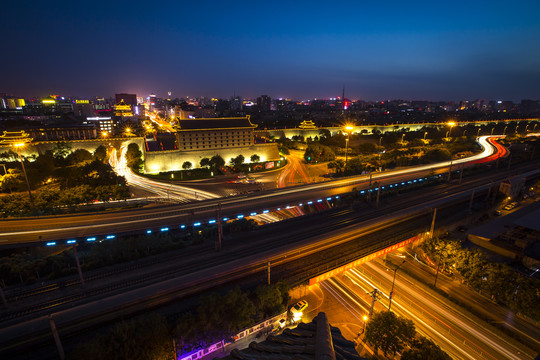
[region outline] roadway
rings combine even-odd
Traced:
[[[181,267],[178,256],[172,265],[183,269],[183,273],[174,275],[170,278],[130,290],[116,288],[116,294],[103,298],[94,298],[84,305],[77,302],[64,304],[64,310],[57,309],[54,315],[57,326],[63,337],[104,322],[161,306],[220,285],[253,276],[258,280],[266,270],[268,261],[272,264],[273,276],[289,276],[294,273],[305,279],[307,272],[316,275],[322,269],[321,265],[326,261],[333,267],[339,261],[346,261],[343,254],[354,255],[355,250],[363,254],[379,250],[392,244],[395,240],[394,231],[396,224],[401,223],[406,227],[417,226],[411,220],[414,215],[423,221],[426,210],[423,205],[409,207],[405,199],[389,204],[394,211],[388,215],[385,210],[375,211],[368,211],[362,215],[352,210],[344,210],[353,218],[337,221],[333,218],[329,219],[334,226],[326,226],[326,232],[319,228],[300,227],[295,223],[288,223],[296,231],[282,232],[270,229],[270,236],[262,239],[260,234],[249,234],[250,242],[242,241],[239,248],[229,249],[223,253],[206,253],[204,260],[197,256],[184,258]],[[46,316],[38,316],[0,329],[1,351],[11,351],[50,340],[49,324]],[[383,238],[377,232],[388,228],[389,233]],[[434,206],[439,201],[445,201],[437,199],[426,206]],[[380,218],[371,218],[375,212]],[[426,200],[421,196],[416,196],[421,201]],[[346,250],[340,249],[339,246],[347,246]],[[49,306],[48,311],[53,310],[55,306]],[[59,304],[64,299],[58,299]],[[169,277],[168,273],[163,276]]]
[[[391,308],[396,314],[413,320],[418,331],[423,335],[433,340],[454,359],[532,359],[537,354],[531,350],[458,307],[442,296],[433,291],[427,286],[404,275],[402,269],[397,272]],[[393,263],[386,265],[380,260],[367,263],[325,281],[310,288],[310,297],[317,308],[308,314],[312,315],[318,311],[328,311],[330,320],[334,314],[337,322],[344,322],[349,330],[348,339],[362,340],[363,317],[369,314],[372,298],[370,294],[375,288],[381,292],[374,306],[375,312],[388,310],[389,301],[388,296],[392,285],[393,271],[402,259]],[[491,304],[488,309],[497,308],[497,305]],[[328,300],[329,308],[324,304]],[[473,294],[475,299],[480,296]],[[507,321],[503,318],[497,321]],[[535,343],[538,347],[538,338]]]
[[[294,206],[304,206],[310,202],[335,200],[339,195],[356,190],[367,189],[376,181],[380,187],[396,187],[405,186],[409,183],[424,181],[435,172],[451,167],[457,169],[459,165],[468,166],[496,154],[502,157],[501,149],[493,145],[487,135],[477,139],[483,148],[482,152],[471,157],[438,163],[411,167],[367,175],[354,176],[331,181],[279,189],[261,191],[256,193],[228,198],[213,199],[170,206],[125,210],[115,212],[32,218],[16,219],[6,219],[0,223],[0,246],[4,247],[13,244],[25,244],[66,239],[77,239],[82,242],[89,237],[102,236],[109,234],[143,234],[148,230],[157,231],[164,227],[177,227],[182,224],[188,225],[199,222],[215,221],[218,209],[221,205],[222,215],[227,218],[246,217]],[[186,190],[179,187],[177,191],[191,194],[191,190]],[[207,197],[214,196],[208,192]]]
[[[112,151],[109,157],[109,162],[117,174],[125,177],[129,185],[138,187],[150,192],[154,193],[159,197],[172,202],[185,203],[195,200],[203,200],[220,198],[219,196],[213,193],[197,189],[187,187],[176,184],[157,181],[136,174],[127,166],[126,155],[127,147],[122,147],[118,155],[116,149]]]

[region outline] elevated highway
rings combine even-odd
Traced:
[[[478,140],[483,152],[470,157],[433,164],[412,167],[368,175],[352,176],[332,181],[264,191],[258,193],[228,198],[215,198],[177,205],[127,210],[106,213],[84,214],[3,220],[0,224],[0,247],[72,239],[82,241],[99,236],[127,234],[143,234],[149,231],[159,231],[164,228],[193,225],[216,221],[219,207],[223,217],[228,219],[246,217],[287,207],[305,206],[310,202],[335,200],[341,194],[372,188],[375,181],[379,187],[399,187],[408,183],[425,181],[427,177],[453,169],[457,170],[462,167],[473,166],[477,163],[489,159],[493,160],[505,155],[506,149],[493,141],[494,137],[482,136]]]

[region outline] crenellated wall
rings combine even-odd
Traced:
[[[199,167],[201,159],[206,158],[210,158],[215,155],[219,155],[228,163],[230,159],[239,155],[243,155],[246,163],[250,163],[250,157],[255,154],[259,156],[261,162],[270,161],[275,161],[280,160],[277,144],[273,143],[257,144],[247,147],[242,147],[188,151],[172,150],[168,151],[146,152],[146,157],[144,167],[145,173],[154,173],[177,170],[182,170],[182,164],[188,160],[194,168]]]
[[[294,136],[302,136],[306,139],[309,137],[313,138],[320,136],[320,130],[328,130],[333,135],[344,131],[343,127],[320,127],[322,128],[308,129],[294,128],[282,129],[255,130],[256,136],[272,136],[276,138],[286,137],[290,139]],[[447,123],[413,123],[409,124],[375,125],[370,125],[354,126],[352,133],[372,134],[375,129],[383,133],[387,132],[400,131],[404,129],[411,131],[415,131],[420,130],[424,127],[428,127],[439,128],[448,127]],[[466,125],[485,126],[491,124],[496,124],[502,122],[510,123],[510,122],[533,121],[538,121],[538,118],[533,118],[529,119],[519,119],[497,120],[488,120],[465,122],[460,122],[456,124],[462,126]]]

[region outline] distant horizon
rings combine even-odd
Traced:
[[[384,101],[390,99],[417,99],[429,101],[454,101],[481,99],[517,101],[540,98],[540,47],[536,46],[540,37],[540,1],[520,0],[510,6],[501,0],[455,1],[451,3],[419,1],[406,4],[400,1],[368,2],[345,1],[335,4],[315,0],[290,2],[276,1],[271,3],[242,1],[231,3],[216,1],[153,3],[137,0],[129,2],[7,2],[0,13],[0,33],[4,33],[0,72],[3,88],[24,98],[49,93],[75,94],[83,98],[119,92],[146,94],[156,90],[161,98],[170,90],[174,97],[201,96],[227,98],[236,93],[243,97],[255,98],[261,94],[299,100],[340,96],[344,85],[347,98],[369,101]]]
[[[196,99],[205,98],[209,99],[214,98],[221,100],[228,100],[235,96],[239,96],[243,99],[255,100],[259,97],[264,95],[268,96],[272,99],[287,99],[299,101],[328,100],[332,98],[341,98],[341,93],[336,95],[331,95],[327,97],[305,97],[273,96],[267,93],[262,93],[255,96],[244,96],[238,93],[225,96],[200,95],[196,96],[177,96],[173,93],[168,98],[168,91],[163,92],[166,95],[160,95],[160,92],[149,92],[142,94],[137,92],[125,91],[121,91],[115,92],[109,95],[99,95],[82,96],[78,94],[65,94],[58,92],[50,92],[45,95],[32,95],[34,96],[21,95],[10,92],[0,91],[0,94],[5,94],[16,98],[31,99],[38,99],[47,97],[51,95],[56,95],[66,97],[85,99],[91,99],[95,97],[114,98],[116,94],[126,93],[131,94],[136,94],[136,96],[145,98],[151,94],[155,94],[157,98],[166,99]],[[510,101],[518,103],[524,100],[540,101],[540,98],[527,97],[519,99],[489,98],[483,98],[479,97],[473,98],[462,98],[457,100],[451,99],[438,99],[408,98],[402,97],[373,99],[355,98],[349,96],[345,92],[345,98],[352,101],[378,102],[387,101],[395,101],[399,100],[408,101],[446,102],[456,102],[481,100],[486,102],[491,101]]]

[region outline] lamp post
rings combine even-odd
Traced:
[[[477,138],[478,137],[481,130],[481,128],[478,128],[477,134]]]
[[[493,132],[495,127],[493,127],[491,131],[491,135],[493,135]]]
[[[350,133],[354,128],[354,127],[350,125],[346,125],[345,128],[347,134],[346,143],[346,153],[345,162],[344,171],[345,173],[347,169],[348,153],[348,149]]]
[[[389,304],[388,311],[392,310],[391,309],[392,302],[392,298],[395,282],[395,281],[397,270],[407,261],[403,260],[403,262],[394,269],[393,281],[392,282],[392,287],[391,291],[389,295]]]
[[[508,126],[505,126],[503,131],[503,135],[505,135],[506,130]]]
[[[451,121],[447,123],[450,127],[449,132],[448,130],[446,138],[447,137],[449,136],[447,135],[451,135],[452,127],[456,125],[457,124],[453,121]]]
[[[424,133],[423,139],[425,140],[426,138],[426,136],[428,132],[427,131],[425,132]]]
[[[405,133],[403,133],[402,136],[401,143],[403,147],[404,144],[404,139]]]
[[[362,332],[364,333],[366,328],[366,324],[368,319],[368,316],[364,315],[363,318],[364,323],[363,327],[363,331]]]
[[[33,208],[33,199],[27,175],[22,157],[20,150],[20,148],[24,146],[24,143],[16,143],[12,145],[17,149],[23,171],[25,178],[26,183],[29,195],[29,198],[32,206]]]

